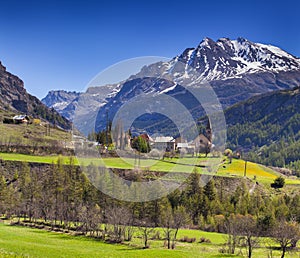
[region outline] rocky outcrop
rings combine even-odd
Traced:
[[[50,109],[45,105],[37,98],[29,94],[24,87],[23,81],[18,77],[8,72],[0,61],[0,108],[4,110],[9,110],[18,113],[26,114],[36,118],[40,118],[65,129],[70,129],[71,125],[69,121],[65,118],[61,117],[59,113],[53,109]]]

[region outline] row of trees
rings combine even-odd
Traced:
[[[300,194],[287,195],[287,194],[270,195],[261,191],[251,192],[245,182],[241,183],[235,189],[224,186],[225,180],[211,180],[202,188],[200,175],[193,172],[182,189],[177,189],[166,197],[149,202],[133,203],[122,202],[110,198],[96,189],[70,158],[69,165],[64,165],[60,158],[56,164],[48,165],[43,168],[32,167],[25,163],[20,164],[13,173],[0,169],[0,213],[9,218],[12,217],[23,218],[32,223],[37,223],[42,219],[43,223],[53,228],[61,227],[70,230],[76,230],[88,235],[96,236],[112,242],[121,242],[125,240],[131,240],[134,230],[138,228],[144,240],[145,248],[149,245],[148,240],[153,237],[157,227],[163,227],[163,237],[168,248],[174,248],[176,243],[178,230],[182,227],[196,227],[203,230],[227,233],[229,237],[226,252],[234,253],[236,248],[242,241],[248,248],[248,254],[250,258],[259,236],[272,236],[277,239],[284,253],[289,248],[295,247],[299,238],[300,206]],[[105,174],[100,180],[110,180]],[[287,232],[283,237],[277,234]],[[95,166],[89,168],[97,170]],[[293,232],[292,236],[287,234]],[[141,180],[139,176],[136,180]]]
[[[299,225],[295,221],[288,222],[283,220],[281,221],[277,221],[275,225],[270,228],[266,228],[259,224],[263,221],[257,221],[254,216],[250,215],[231,214],[225,221],[224,224],[225,230],[228,235],[227,244],[227,251],[225,248],[226,253],[234,254],[238,246],[246,247],[247,251],[247,257],[252,257],[253,252],[254,248],[260,247],[261,240],[260,235],[266,235],[271,236],[279,245],[282,251],[281,257],[285,257],[287,251],[292,248],[296,248],[296,244],[300,237]]]

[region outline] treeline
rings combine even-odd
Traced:
[[[229,190],[222,186],[222,181],[211,180],[202,188],[200,174],[192,173],[182,189],[178,189],[167,196],[160,199],[148,202],[132,203],[119,201],[106,196],[94,187],[70,158],[69,165],[63,165],[62,159],[58,159],[57,164],[53,164],[46,172],[41,169],[35,171],[29,164],[23,163],[14,173],[0,170],[0,213],[7,218],[17,218],[20,222],[24,220],[33,223],[47,225],[53,229],[58,228],[77,231],[113,242],[130,241],[137,227],[142,233],[147,248],[149,238],[157,227],[163,227],[164,236],[159,236],[165,239],[167,248],[175,248],[178,230],[183,227],[191,227],[209,231],[221,232],[229,234],[228,246],[224,252],[234,253],[238,237],[244,236],[251,231],[251,237],[255,239],[260,236],[274,236],[280,226],[284,225],[294,233],[286,247],[295,247],[299,239],[300,205],[300,194],[287,195],[279,192],[274,196],[259,190],[250,191],[246,183],[242,181],[235,189]],[[97,169],[91,165],[90,169]],[[238,226],[242,223],[244,227]]]

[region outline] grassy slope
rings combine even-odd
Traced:
[[[28,144],[31,145],[35,142],[41,145],[49,144],[52,141],[63,141],[67,142],[71,141],[71,134],[64,131],[52,128],[50,130],[50,135],[46,134],[46,127],[42,125],[28,124],[29,125],[23,124],[8,124],[0,123],[0,140],[2,143],[6,143],[10,141],[13,143],[24,144],[24,145]]]

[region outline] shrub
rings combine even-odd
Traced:
[[[274,181],[275,182],[271,184],[271,187],[276,188],[283,188],[283,187],[285,184],[285,179],[281,176],[277,177]]]
[[[207,238],[203,237],[201,237],[199,241],[199,243],[211,243],[211,240]]]
[[[149,153],[151,149],[150,146],[149,142],[140,136],[137,137],[132,140],[131,147],[142,153]]]
[[[39,119],[33,119],[33,124],[36,125],[40,125],[41,124],[41,120]]]
[[[150,156],[151,157],[156,158],[160,158],[161,156],[161,152],[160,151],[156,149],[152,149],[149,154]]]
[[[3,123],[10,124],[14,124],[14,120],[11,118],[7,118],[6,116],[3,120]]]
[[[228,252],[228,251],[225,246],[223,248],[222,246],[219,250],[218,249],[219,253],[223,254],[227,254]]]
[[[160,232],[158,231],[156,231],[152,238],[152,240],[160,240],[161,239],[160,236]]]
[[[180,242],[193,243],[196,241],[196,238],[190,238],[186,236],[185,236],[179,240]]]

